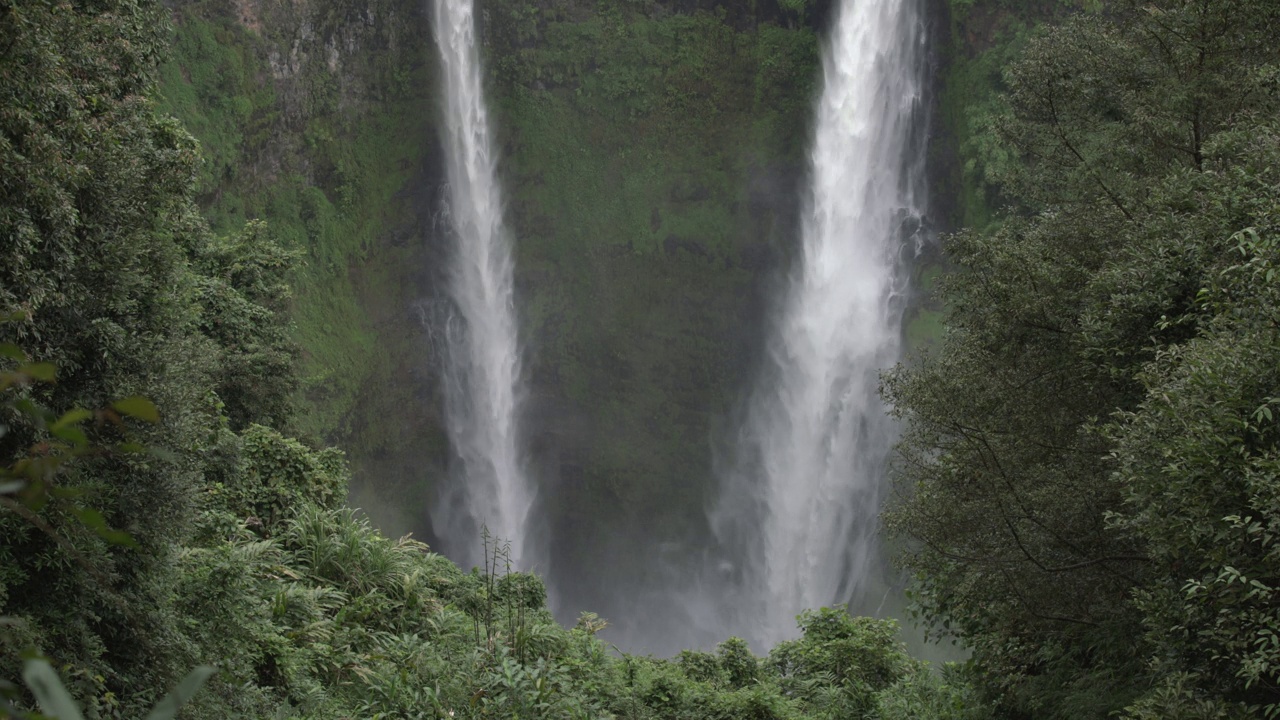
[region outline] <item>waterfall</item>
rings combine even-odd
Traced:
[[[924,143],[920,134],[925,56],[923,20],[913,0],[842,0],[823,52],[822,92],[817,102],[810,160],[810,185],[803,199],[800,249],[769,330],[766,363],[747,402],[730,468],[721,473],[720,493],[709,517],[728,558],[721,567],[737,591],[717,601],[724,631],[743,635],[760,650],[796,634],[794,617],[804,609],[849,602],[874,612],[888,579],[877,545],[877,520],[885,467],[895,431],[878,396],[878,374],[899,358],[907,257],[919,225],[919,202]]]
[[[454,239],[448,288],[453,307],[445,327],[445,396],[448,432],[455,456],[455,474],[433,511],[433,524],[451,556],[462,565],[481,563],[481,527],[485,526],[494,537],[511,543],[511,561],[523,568],[526,527],[532,496],[521,458],[518,419],[521,368],[513,303],[513,263],[508,233],[504,225],[502,198],[496,175],[496,152],[484,97],[472,0],[434,0],[434,32],[439,50],[445,93],[443,141],[449,183],[444,206]]]

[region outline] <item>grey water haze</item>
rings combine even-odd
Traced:
[[[569,607],[588,577],[550,585],[551,600],[562,620],[591,609],[618,612],[631,620],[611,635],[624,649],[666,653],[685,647],[706,647],[733,634],[746,638],[759,653],[798,633],[794,617],[804,609],[848,603],[860,614],[894,614],[899,605],[896,576],[883,560],[877,521],[895,429],[878,395],[878,374],[899,359],[909,266],[923,214],[925,23],[917,0],[839,0],[823,49],[821,89],[815,104],[807,186],[803,189],[795,258],[762,333],[760,371],[743,399],[743,413],[716,465],[716,494],[705,514],[707,546],[695,547],[656,537],[635,570],[634,587],[616,588],[612,609]],[[465,567],[480,563],[480,527],[511,543],[514,566],[525,570],[547,561],[531,551],[537,523],[530,517],[536,495],[523,454],[520,430],[521,366],[513,296],[511,239],[504,225],[493,138],[484,98],[472,0],[434,0],[434,24],[445,89],[445,146],[449,186],[444,203],[454,242],[448,287],[452,307],[445,322],[445,401],[455,472],[433,507],[432,523],[446,553]]]
[[[444,209],[454,239],[448,285],[452,307],[445,324],[445,396],[448,432],[455,459],[452,476],[433,507],[432,520],[448,554],[464,567],[483,563],[480,529],[486,527],[493,536],[511,544],[511,560],[517,568],[527,562],[525,537],[528,517],[534,494],[523,463],[519,424],[521,389],[521,366],[514,308],[513,269],[509,234],[504,222],[502,196],[496,173],[496,154],[485,100],[472,0],[434,0],[434,26],[444,88],[445,151],[448,188]]]

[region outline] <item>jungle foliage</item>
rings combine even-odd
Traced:
[[[376,332],[377,306],[350,267],[368,265],[363,274],[371,285],[395,285],[394,273],[375,269],[416,264],[403,258],[405,248],[374,249],[380,239],[412,214],[402,196],[406,182],[419,170],[405,158],[422,157],[431,134],[426,63],[408,48],[362,55],[337,51],[358,44],[394,50],[417,28],[395,16],[400,7],[395,2],[335,3],[312,10],[271,3],[251,4],[241,14],[231,2],[208,1],[179,3],[161,35],[169,45],[160,62],[154,98],[161,113],[177,117],[198,140],[202,156],[196,166],[195,200],[216,233],[232,235],[254,218],[270,218],[270,224],[255,229],[296,256],[288,277],[291,288],[289,337],[302,349],[293,397],[307,410],[291,418],[297,432],[316,438],[340,435],[360,389],[373,374],[391,374],[386,351],[396,340],[395,334]]]
[[[903,561],[918,579],[917,599],[926,616],[971,645],[982,686],[1002,717],[1137,718],[1280,716],[1280,558],[1274,540],[1280,509],[1280,432],[1275,423],[1280,344],[1276,288],[1280,83],[1280,13],[1273,2],[1107,2],[1106,12],[1078,15],[1032,34],[1002,77],[1006,92],[985,111],[985,176],[1007,204],[994,223],[950,237],[945,254],[957,270],[941,281],[949,328],[940,347],[887,376],[885,393],[907,425],[897,475],[900,497],[888,523],[911,542]]]

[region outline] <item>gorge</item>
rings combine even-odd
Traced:
[[[689,547],[690,554],[718,558],[702,568],[690,565],[657,568],[670,584],[647,583],[651,609],[670,619],[692,611],[688,628],[667,619],[660,634],[644,627],[649,644],[665,635],[673,648],[694,632],[714,639],[739,634],[764,649],[795,634],[795,617],[804,609],[851,602],[874,615],[896,585],[880,548],[877,517],[892,431],[876,393],[879,372],[897,362],[911,258],[919,253],[924,172],[924,20],[915,7],[891,2],[845,2],[834,9],[830,38],[824,43],[821,82],[794,263],[773,310],[766,310],[765,353],[732,453],[708,516],[717,549]],[[527,519],[536,490],[525,479],[518,430],[519,360],[507,233],[476,42],[474,14],[468,2],[441,1],[436,6],[434,27],[441,54],[449,187],[444,217],[454,239],[448,289],[457,313],[435,321],[445,344],[444,398],[451,446],[461,469],[450,476],[431,514],[443,551],[465,566],[483,563],[474,551],[483,525],[500,542],[510,542],[515,567],[532,567]],[[552,582],[551,603],[581,612]],[[697,586],[701,599],[681,591]]]

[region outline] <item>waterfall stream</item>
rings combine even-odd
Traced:
[[[728,558],[721,572],[731,575],[736,592],[725,594],[717,604],[724,632],[744,635],[759,651],[796,634],[794,617],[804,609],[849,602],[860,612],[873,613],[888,584],[877,541],[881,488],[895,429],[878,397],[878,373],[898,360],[908,258],[919,226],[924,142],[920,138],[925,53],[923,20],[914,0],[842,0],[823,54],[822,92],[817,102],[810,160],[810,183],[802,206],[801,246],[769,332],[766,362],[748,402],[732,465],[722,473],[720,493],[709,517]]]
[[[433,508],[433,523],[450,556],[464,566],[482,563],[481,528],[485,526],[496,539],[510,542],[512,564],[523,569],[527,519],[533,496],[522,462],[518,421],[521,367],[513,303],[513,265],[509,236],[503,221],[502,197],[496,174],[496,154],[483,89],[472,0],[434,0],[434,27],[445,91],[444,143],[449,184],[444,206],[455,239],[448,288],[453,307],[445,329],[445,395],[448,431],[455,458],[455,476]]]

